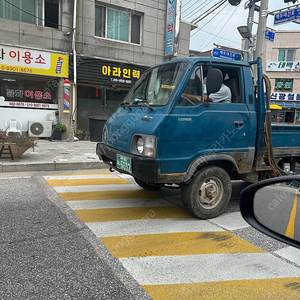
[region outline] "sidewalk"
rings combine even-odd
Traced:
[[[98,169],[104,166],[96,154],[96,146],[97,142],[85,141],[60,141],[36,140],[37,146],[33,149],[31,148],[21,155],[19,159],[15,160],[5,159],[0,159],[0,172],[15,172],[38,171],[52,171],[75,170],[94,169]]]

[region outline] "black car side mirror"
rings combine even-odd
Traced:
[[[240,197],[240,211],[245,220],[253,227],[265,234],[280,241],[298,248],[300,248],[300,175],[295,175],[291,176],[285,176],[264,180],[249,186],[242,190]]]

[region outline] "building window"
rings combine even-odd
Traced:
[[[35,78],[34,80],[27,79],[23,79],[23,77],[18,76],[14,76],[7,72],[7,74],[0,74],[0,95],[4,101],[9,102],[14,102],[16,107],[22,108],[26,107],[33,108],[47,108],[47,104],[58,104],[58,85],[57,81],[54,87],[52,80],[50,81]],[[30,105],[25,103],[34,103]]]
[[[136,44],[140,44],[140,30],[141,16],[137,14],[132,14],[125,11],[111,9],[100,6],[96,6],[95,11],[95,35],[101,37],[132,43]]]
[[[59,24],[59,4],[60,0],[8,0],[0,0],[0,18],[1,18],[43,26],[55,28],[58,28]]]
[[[286,79],[280,78],[282,79],[275,79],[275,91],[290,92],[292,91],[293,85],[293,79]]]
[[[294,61],[295,57],[295,54],[296,50],[294,49],[279,49],[278,56],[278,61]]]

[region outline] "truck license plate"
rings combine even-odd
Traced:
[[[126,171],[130,173],[132,173],[132,169],[131,158],[118,154],[117,155],[117,159],[116,164],[117,168],[121,169],[122,170]]]

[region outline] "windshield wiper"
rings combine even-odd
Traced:
[[[146,107],[152,111],[153,111],[153,109],[147,102],[147,100],[136,100],[131,104],[134,105],[139,105],[140,103],[140,107],[142,110],[142,107]]]
[[[130,107],[128,102],[122,102],[119,106],[123,107],[125,110],[125,108],[129,108],[130,111],[131,109],[131,107]]]

